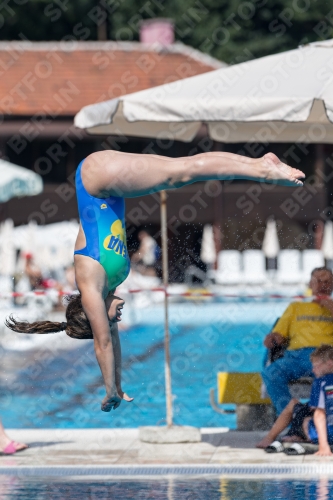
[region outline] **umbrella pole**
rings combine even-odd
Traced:
[[[171,381],[170,358],[170,339],[169,330],[168,307],[168,296],[167,292],[168,282],[168,252],[167,229],[167,205],[166,203],[167,199],[165,190],[160,192],[161,228],[162,258],[163,282],[165,292],[164,297],[164,319],[165,335],[164,339],[165,357],[165,377],[166,399],[166,403],[167,425],[168,427],[172,426],[172,421],[173,417],[172,410],[172,398]]]

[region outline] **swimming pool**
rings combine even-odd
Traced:
[[[43,336],[43,343],[37,348],[22,352],[7,350],[1,353],[2,361],[0,371],[0,395],[1,417],[5,426],[13,428],[81,428],[112,427],[136,427],[140,425],[164,424],[165,414],[164,377],[164,341],[163,308],[160,304],[136,310],[129,308],[124,313],[123,322],[131,326],[121,333],[123,356],[123,389],[136,398],[132,404],[123,403],[116,412],[106,413],[100,412],[100,402],[104,394],[100,372],[96,362],[91,341],[79,341],[68,339],[76,349],[61,349],[55,342],[52,335]],[[283,312],[288,303],[279,301],[268,303],[231,301],[226,303],[198,303],[170,304],[172,390],[174,397],[174,423],[203,427],[236,427],[235,415],[220,415],[212,409],[209,402],[209,391],[211,387],[216,388],[216,375],[218,371],[260,371],[264,354],[263,339],[279,315]]]
[[[81,499],[100,500],[119,498],[123,500],[144,499],[169,500],[289,500],[330,500],[333,496],[333,480],[326,477],[310,479],[263,478],[243,479],[224,476],[179,477],[138,478],[134,477],[105,479],[53,479],[47,478],[39,479],[8,476],[1,476],[0,498],[4,500],[29,500],[37,498],[41,500],[62,500],[66,499],[71,500]]]

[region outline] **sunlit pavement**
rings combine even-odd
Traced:
[[[56,467],[69,467],[78,466],[83,467],[94,466],[162,464],[233,464],[297,464],[315,462],[319,460],[333,463],[333,458],[323,458],[312,455],[288,456],[283,453],[273,454],[267,454],[263,451],[255,448],[255,443],[263,436],[264,432],[244,432],[213,428],[202,430],[202,443],[166,444],[152,444],[140,442],[137,429],[78,429],[8,430],[9,435],[17,441],[29,443],[29,449],[11,456],[0,456],[0,468],[35,467],[51,466]]]

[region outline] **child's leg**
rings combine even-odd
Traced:
[[[113,151],[102,151],[91,154],[85,161],[82,167],[82,180],[87,191],[94,196],[102,198],[110,195],[126,197],[134,197],[148,194],[166,189],[178,188],[194,182],[218,179],[246,179],[260,181],[275,182],[279,184],[296,186],[302,184],[301,179],[305,176],[300,170],[294,169],[283,163],[273,153],[268,153],[264,157],[256,159],[249,158],[229,153],[218,152],[204,153],[189,157],[175,158],[169,158],[155,155],[122,153]]]
[[[271,429],[265,437],[259,442],[256,445],[257,448],[265,448],[271,444],[276,438],[290,423],[292,419],[293,412],[295,405],[300,402],[297,399],[293,398],[284,409],[275,422]]]

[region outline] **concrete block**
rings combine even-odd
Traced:
[[[263,405],[259,404],[249,405],[243,404],[241,405],[237,405],[237,430],[244,431],[250,431],[269,430],[273,424],[275,419],[275,413],[272,405]]]
[[[139,439],[144,442],[153,443],[167,444],[178,443],[188,443],[201,442],[201,434],[200,429],[190,426],[173,426],[169,427],[165,426],[145,426],[143,427],[139,427]]]

